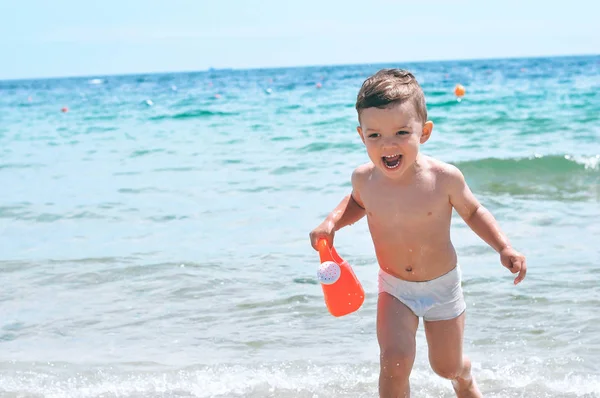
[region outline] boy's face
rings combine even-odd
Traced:
[[[385,109],[373,108],[362,109],[360,116],[360,124],[357,128],[359,134],[365,145],[369,157],[376,167],[389,177],[395,179],[404,175],[406,171],[412,167],[418,155],[420,145],[427,141],[433,128],[433,123],[429,121],[424,122],[419,119],[414,105],[410,100],[403,103],[395,104]]]

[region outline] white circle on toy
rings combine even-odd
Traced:
[[[341,270],[338,264],[332,261],[326,261],[322,263],[317,272],[317,275],[320,282],[327,285],[335,283],[339,278],[341,274]]]

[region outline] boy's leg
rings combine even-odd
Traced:
[[[471,363],[467,356],[463,356],[463,337],[465,321],[465,311],[461,315],[454,319],[438,321],[425,321],[424,323],[429,352],[429,359],[432,369],[440,376],[451,380],[455,391],[458,397],[463,398],[481,398],[482,396],[471,374]]]
[[[412,311],[397,299],[387,293],[381,292],[378,298],[377,323],[377,335],[380,348],[380,366],[379,393],[381,398],[410,398],[409,378],[415,358],[415,336],[419,321]]]

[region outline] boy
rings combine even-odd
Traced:
[[[320,225],[310,233],[311,244],[316,250],[318,239],[325,238],[332,246],[335,231],[354,223],[366,215],[379,266],[379,292],[377,312],[377,336],[380,349],[380,367],[379,390],[380,398],[410,397],[409,379],[415,356],[415,338],[419,317],[423,317],[431,367],[438,375],[451,380],[457,397],[482,397],[471,373],[471,362],[462,352],[466,307],[461,286],[461,275],[456,253],[450,238],[452,208],[456,210],[474,232],[499,253],[501,264],[517,276],[513,283],[519,284],[526,276],[525,256],[513,249],[490,212],[480,204],[469,189],[461,172],[455,167],[419,153],[419,149],[431,136],[433,123],[427,120],[427,112],[423,91],[411,73],[397,69],[385,69],[366,79],[358,93],[356,105],[359,123],[357,129],[371,161],[356,168],[352,175],[352,190]]]

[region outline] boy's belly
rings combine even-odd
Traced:
[[[432,280],[447,273],[457,266],[457,256],[454,248],[448,236],[431,235],[427,237],[409,236],[400,237],[396,236],[386,236],[380,237],[373,233],[373,240],[379,265],[382,270],[398,278],[409,281],[425,281]]]

